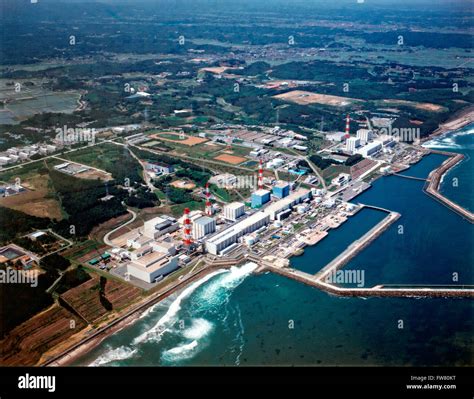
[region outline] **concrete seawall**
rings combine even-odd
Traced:
[[[445,288],[415,287],[391,288],[380,285],[369,288],[343,288],[327,282],[327,276],[341,268],[379,236],[393,224],[401,215],[397,213],[374,207],[390,214],[359,239],[354,242],[343,252],[314,275],[307,273],[288,267],[280,267],[265,260],[259,260],[260,267],[258,272],[269,271],[294,280],[314,287],[334,295],[350,297],[441,297],[464,298],[474,298],[474,289],[464,288]]]
[[[458,164],[464,159],[464,155],[441,151],[432,150],[431,152],[442,155],[449,156],[450,158],[444,162],[440,167],[430,173],[430,174],[423,190],[427,194],[452,210],[467,220],[471,223],[474,223],[474,214],[468,210],[455,203],[443,195],[439,192],[440,184],[443,177],[449,170]]]

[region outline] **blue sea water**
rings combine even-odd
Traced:
[[[426,147],[440,150],[461,153],[465,156],[464,160],[458,165],[449,171],[444,178],[441,188],[441,192],[449,198],[469,210],[474,212],[474,188],[473,169],[474,143],[474,124],[469,126],[426,143]]]
[[[436,298],[340,298],[273,274],[251,275],[255,265],[248,264],[240,268],[215,272],[153,307],[138,321],[103,341],[101,345],[78,361],[79,365],[113,366],[136,365],[473,365],[474,306],[472,300]],[[357,255],[346,267],[365,271],[365,286],[377,284],[473,284],[473,226],[422,191],[423,182],[389,175],[374,182],[373,187],[358,197],[355,201],[392,209],[401,213],[402,217],[367,248]],[[337,229],[315,247],[307,248],[303,256],[292,259],[292,264],[299,269],[314,272],[385,216],[376,211],[364,210]],[[449,151],[471,151],[473,136],[458,132],[427,145],[433,146],[446,145],[445,139],[452,140]],[[403,174],[424,177],[444,160],[443,156],[431,155]],[[446,186],[451,177],[449,173],[442,187],[445,195],[471,209],[473,199],[460,190]],[[466,189],[472,186],[470,156],[453,172]],[[453,281],[453,272],[459,276],[458,282]]]

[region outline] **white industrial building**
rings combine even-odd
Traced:
[[[311,190],[299,188],[286,197],[267,206],[264,212],[268,214],[271,220],[279,220],[283,212],[292,208],[293,206],[302,202],[306,199],[311,197]]]
[[[127,266],[127,271],[129,275],[146,282],[151,283],[155,281],[158,277],[164,276],[179,268],[177,256],[171,257],[167,254],[160,252],[146,252],[137,257],[138,254],[132,253],[132,261]]]
[[[157,217],[145,222],[143,228],[143,234],[147,237],[154,239],[167,233],[170,233],[178,230],[179,226],[175,219],[169,216],[163,215],[158,217]]]
[[[327,133],[325,136],[326,140],[334,142],[342,142],[345,138],[346,133],[344,132],[334,132],[332,133]]]
[[[202,216],[194,221],[192,224],[192,233],[193,239],[197,240],[207,235],[215,232],[216,228],[216,222],[213,218],[206,216]]]
[[[253,232],[267,225],[272,220],[278,220],[287,214],[291,212],[291,208],[307,199],[311,198],[311,190],[300,188],[286,197],[269,205],[263,211],[257,212],[250,216],[222,231],[210,238],[206,242],[206,248],[208,252],[215,255],[219,254],[227,248],[237,243],[239,238],[245,235]]]
[[[245,214],[245,206],[243,203],[237,202],[232,202],[234,203],[227,204],[225,205],[223,210],[224,216],[224,218],[231,221],[235,221],[239,218]]]
[[[284,159],[280,158],[275,158],[268,162],[267,161],[266,168],[269,169],[276,169],[280,167],[285,163]]]
[[[375,154],[379,152],[382,148],[382,143],[379,141],[375,141],[365,145],[356,151],[356,152],[364,157],[367,157]]]
[[[151,243],[152,247],[154,251],[161,252],[170,255],[174,255],[177,253],[177,249],[178,243],[175,241],[170,237],[164,239],[159,241],[155,241]]]
[[[230,188],[234,187],[237,183],[237,178],[235,175],[228,173],[223,173],[225,174],[221,174],[213,176],[209,179],[209,184],[214,184],[220,187],[226,188]]]
[[[257,212],[250,216],[222,231],[210,238],[206,242],[206,248],[209,253],[216,255],[220,254],[225,249],[233,244],[237,243],[239,238],[246,234],[251,233],[268,224],[270,220],[270,216],[267,212],[261,211],[262,212]]]
[[[348,183],[351,179],[351,175],[346,173],[341,173],[331,181],[332,185],[338,186],[339,187]]]
[[[346,140],[346,151],[352,154],[355,153],[356,149],[360,146],[360,138],[355,137],[351,137]]]
[[[369,142],[373,138],[373,134],[372,130],[366,129],[361,129],[357,130],[357,138],[359,138],[361,143],[361,144],[365,144]]]

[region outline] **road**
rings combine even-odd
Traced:
[[[106,143],[112,143],[117,144],[112,140],[104,140],[90,145],[84,146],[66,151],[53,154],[40,158],[36,160],[32,160],[27,162],[25,162],[5,168],[0,168],[0,172],[2,172],[18,168],[37,162],[44,161],[44,160],[57,157],[58,155],[62,155],[77,151],[82,150],[89,147],[92,147]],[[73,161],[67,160],[68,162],[72,162]]]
[[[137,217],[137,213],[130,209],[127,209],[128,212],[132,214],[132,219],[131,219],[123,224],[115,228],[106,234],[103,239],[104,243],[109,246],[114,247],[114,245],[110,240],[109,238],[111,234],[133,222]]]
[[[61,158],[61,157],[54,155],[56,156],[52,156],[52,158],[65,162],[70,163],[74,163],[85,167],[102,173],[109,176],[111,175],[110,173],[102,169],[89,165],[85,164],[75,161],[70,160],[65,158]]]
[[[132,152],[127,144],[123,146],[128,150],[132,157],[136,159],[139,163],[141,166],[143,170],[143,177],[148,188],[153,192],[156,190],[156,187],[152,184],[151,179],[149,175],[146,170],[145,162],[143,161]]]
[[[231,168],[245,171],[254,173],[256,171],[253,169],[247,168],[240,166],[230,164],[226,164],[216,161],[205,159],[192,157],[183,155],[179,155],[179,158],[192,161],[199,163],[207,163],[217,165],[221,167]],[[132,147],[158,155],[163,155],[174,156],[163,152],[159,151],[141,147],[131,144]],[[123,145],[119,143],[115,143],[115,144]]]

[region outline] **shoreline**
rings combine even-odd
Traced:
[[[428,135],[420,140],[420,144],[422,144],[433,139],[448,133],[461,129],[470,124],[474,123],[474,106],[469,106],[469,107],[462,109],[458,111],[450,118],[445,122],[439,125],[438,128]]]
[[[424,192],[453,211],[458,214],[472,224],[474,221],[474,214],[467,209],[456,203],[445,196],[440,191],[440,189],[443,181],[448,172],[462,162],[465,158],[464,154],[459,153],[431,150],[432,153],[448,156],[449,158],[442,163],[439,167],[431,171],[429,175],[426,183],[423,189]]]
[[[217,270],[229,268],[223,265],[215,266],[211,265],[203,268],[196,272],[188,278],[170,287],[163,292],[158,293],[154,295],[145,302],[138,305],[121,316],[117,318],[95,332],[90,336],[83,339],[61,353],[54,357],[36,365],[42,367],[57,367],[70,366],[70,364],[93,349],[105,339],[126,327],[136,321],[144,312],[176,292],[187,287],[191,283],[206,276],[210,273]]]
[[[188,278],[170,287],[163,292],[156,294],[144,303],[139,304],[136,308],[132,309],[124,315],[119,317],[100,329],[90,336],[83,339],[60,354],[38,365],[56,367],[67,366],[99,345],[103,340],[135,322],[146,310],[165,299],[177,291],[184,288],[194,281],[205,276],[214,271],[228,268],[233,265],[218,264],[220,265],[209,265],[199,270]],[[443,177],[454,167],[465,158],[462,154],[451,152],[441,152],[445,155],[450,156],[449,160],[444,162],[437,168],[430,172],[429,177],[428,187],[422,190],[439,201],[452,210],[458,213],[456,208],[460,208],[472,216],[467,220],[473,223],[472,214],[471,213],[442,195],[439,190]],[[332,293],[329,289],[320,285],[318,288],[328,293]],[[292,256],[302,256],[305,252],[303,248],[302,253],[295,254]],[[440,151],[432,150],[427,153],[441,153]],[[448,131],[437,133],[437,135],[450,132]],[[383,176],[381,175],[372,180],[372,182]],[[471,113],[474,119],[474,109]],[[267,268],[268,271],[274,271]],[[428,138],[432,138],[431,134]]]

